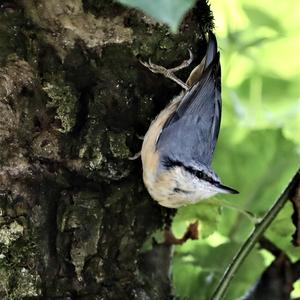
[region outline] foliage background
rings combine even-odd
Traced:
[[[199,241],[189,241],[184,245],[176,248],[174,258],[173,277],[177,293],[192,300],[208,299],[214,287],[234,254],[253,228],[255,219],[251,221],[236,209],[231,209],[228,205],[237,206],[253,213],[257,218],[262,216],[275,200],[299,166],[300,156],[300,99],[299,95],[300,77],[300,25],[298,19],[300,11],[300,3],[296,0],[275,3],[269,0],[233,0],[229,1],[211,0],[222,63],[223,111],[221,131],[214,160],[214,167],[224,183],[232,186],[241,192],[238,196],[224,196],[190,207],[180,209],[175,219],[174,231],[180,236],[190,221],[197,218],[201,220],[200,225],[201,237]],[[272,256],[265,251],[257,248],[249,256],[232,283],[226,299],[230,300],[239,298],[258,278],[261,273],[272,260]],[[293,211],[289,203],[274,222],[266,234],[274,243],[288,253],[294,261],[299,255],[299,249],[295,249],[290,243],[293,227],[290,217]],[[296,284],[293,296],[300,296],[300,285]],[[220,201],[226,201],[225,205],[219,206]]]
[[[269,0],[232,0],[228,1],[210,0],[222,60],[223,115],[220,135],[213,164],[215,169],[225,183],[241,191],[238,196],[222,196],[191,206],[179,209],[173,224],[175,234],[182,235],[190,222],[196,219],[200,221],[201,238],[197,241],[190,241],[176,248],[173,263],[173,276],[176,293],[191,300],[209,299],[214,287],[239,247],[245,240],[255,225],[255,221],[267,211],[285,187],[299,166],[300,158],[300,102],[299,92],[300,80],[300,26],[299,22],[300,4],[297,0],[276,2]],[[183,15],[194,4],[194,0],[177,1],[161,0],[148,1],[142,0],[118,0],[121,2],[140,9],[156,19],[169,25],[174,33]],[[272,255],[256,247],[247,258],[231,285],[226,300],[238,299],[252,286],[272,260]],[[280,213],[266,233],[267,238],[284,251],[294,260],[299,259],[299,250],[293,247],[290,243],[294,228],[291,220],[292,208],[289,202]],[[293,295],[300,296],[300,285],[295,283]],[[250,217],[242,211],[250,211],[255,217]]]

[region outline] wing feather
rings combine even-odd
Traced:
[[[214,35],[210,32],[209,37],[204,69],[201,78],[194,85],[191,89],[187,91],[177,109],[169,118],[165,124],[156,145],[162,155],[176,160],[210,165],[215,148],[220,128],[221,114],[221,71],[216,39]]]

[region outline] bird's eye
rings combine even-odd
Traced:
[[[195,170],[194,175],[200,179],[204,180],[208,182],[213,183],[214,181],[213,179],[202,171],[196,171]]]
[[[202,178],[203,178],[204,175],[202,171],[198,171],[196,172],[197,174],[196,173],[197,177]]]

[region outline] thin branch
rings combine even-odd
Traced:
[[[226,270],[223,276],[213,294],[210,300],[221,300],[224,296],[227,289],[236,272],[262,235],[270,225],[290,197],[295,191],[295,190],[300,183],[300,168],[298,170],[286,188],[281,195],[262,219],[256,226],[248,238],[241,247]]]
[[[220,199],[211,199],[213,200],[209,200],[213,203],[215,203],[225,208],[230,209],[237,211],[240,215],[242,215],[248,219],[252,224],[256,224],[258,222],[258,218],[255,215],[248,211],[238,206],[228,202],[226,200]]]

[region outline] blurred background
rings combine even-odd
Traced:
[[[208,299],[211,292],[239,247],[245,240],[253,228],[257,218],[262,217],[280,194],[300,165],[300,2],[296,0],[283,1],[259,0],[210,0],[211,6],[215,19],[215,27],[221,54],[222,66],[223,109],[222,126],[214,160],[214,168],[222,179],[223,183],[239,190],[239,195],[222,196],[204,203],[180,209],[176,215],[173,227],[175,233],[180,236],[192,220],[201,219],[199,226],[201,238],[197,241],[189,241],[182,246],[177,247],[174,256],[173,278],[177,294],[192,300]],[[273,259],[271,254],[257,247],[247,259],[230,286],[226,299],[231,300],[236,299],[252,286]],[[266,233],[267,238],[289,255],[293,261],[300,258],[300,250],[290,245],[294,227],[291,221],[292,207],[288,202]],[[294,287],[293,296],[300,296],[300,284],[296,283]],[[243,210],[251,212],[254,216],[247,215]]]

